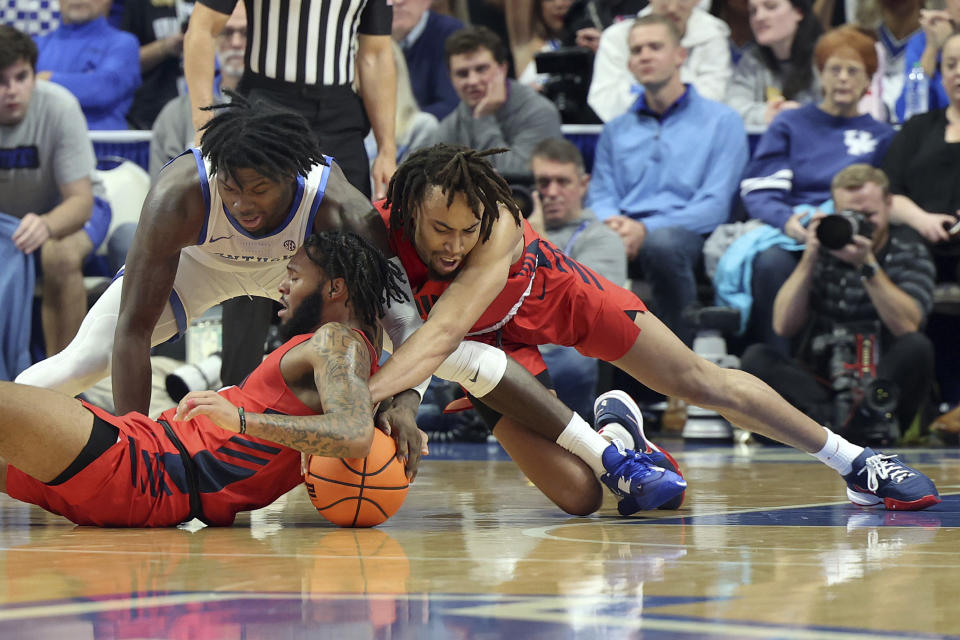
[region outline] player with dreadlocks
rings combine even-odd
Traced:
[[[154,421],[136,412],[119,417],[58,392],[0,381],[0,400],[4,407],[0,422],[0,490],[86,526],[173,526],[196,517],[211,525],[230,525],[239,511],[262,508],[302,482],[301,453],[333,457],[362,457],[368,454],[375,428],[367,380],[378,364],[379,320],[388,301],[404,297],[400,270],[368,242],[351,233],[326,232],[310,236],[285,265],[286,273],[279,286],[282,325],[287,341],[262,362],[240,386],[214,391],[193,392]]]
[[[849,498],[859,504],[883,504],[890,509],[921,509],[940,501],[934,484],[926,476],[887,456],[871,455],[803,415],[761,381],[742,371],[720,368],[694,354],[632,294],[568,257],[522,222],[507,185],[485,157],[491,153],[442,144],[415,152],[397,169],[380,213],[390,225],[390,244],[406,270],[424,324],[400,346],[371,381],[373,400],[408,387],[439,368],[438,375],[459,381],[486,379],[488,392],[474,403],[496,436],[527,476],[549,496],[565,478],[556,472],[564,449],[575,454],[620,498],[619,509],[622,515],[649,508],[679,506],[685,486],[674,459],[644,438],[640,411],[628,394],[613,390],[596,399],[596,434],[580,417],[568,410],[569,422],[538,439],[517,421],[524,410],[520,400],[507,412],[500,382],[504,358],[492,347],[484,357],[463,357],[452,363],[464,338],[500,347],[545,383],[549,379],[537,344],[573,345],[584,355],[609,361],[654,390],[718,412],[733,423],[808,452],[840,473],[847,482]],[[635,463],[650,473],[622,474],[622,461],[615,454],[619,443],[638,450]],[[527,415],[520,422],[529,426],[533,419]]]
[[[88,313],[75,339],[64,351],[24,371],[16,381],[77,395],[111,372],[116,412],[148,410],[151,385],[150,348],[184,332],[194,319],[221,301],[240,296],[260,296],[279,300],[278,288],[287,262],[312,232],[344,229],[371,239],[377,247],[388,251],[383,224],[369,200],[348,182],[338,165],[319,151],[308,122],[300,115],[263,102],[250,102],[234,94],[230,103],[211,107],[216,114],[203,129],[202,147],[187,150],[161,170],[145,200],[125,268]],[[385,404],[377,423],[384,427],[392,409],[406,411],[410,418],[393,431],[401,457],[409,455],[408,473],[414,473],[421,441],[414,420],[418,396],[410,392],[405,403]],[[412,330],[392,320],[393,305],[384,324],[396,345]]]

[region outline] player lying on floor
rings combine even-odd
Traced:
[[[367,385],[377,366],[381,333],[379,323],[387,299],[401,297],[397,269],[377,249],[352,233],[327,232],[311,236],[287,264],[287,274],[280,286],[282,331],[286,342],[261,363],[241,386],[188,394],[177,407],[164,412],[156,422],[135,411],[119,417],[58,392],[9,382],[0,382],[0,403],[5,408],[0,423],[0,488],[13,498],[34,504],[83,525],[138,527],[173,526],[196,517],[209,525],[230,525],[238,512],[264,507],[302,482],[301,453],[335,457],[365,457],[374,436],[373,407]]]

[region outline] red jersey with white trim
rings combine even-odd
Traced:
[[[536,376],[546,368],[536,346],[546,344],[573,346],[586,356],[611,361],[618,360],[631,348],[640,332],[633,318],[646,310],[644,303],[631,292],[607,280],[565,254],[553,244],[537,235],[525,219],[523,225],[524,250],[520,258],[511,265],[504,288],[474,324],[465,337],[494,345],[502,349]],[[374,203],[387,227],[390,244],[407,274],[420,315],[425,321],[433,306],[448,287],[450,282],[430,280],[427,268],[417,253],[414,245],[402,229],[390,229],[390,212],[382,201]]]
[[[181,452],[158,422],[136,412],[118,417],[90,405],[86,408],[119,430],[117,442],[71,478],[59,485],[41,483],[12,466],[8,467],[8,493],[13,497],[40,506],[80,524],[107,526],[172,526],[190,518],[190,479],[194,478],[205,522],[214,525],[230,525],[238,512],[265,507],[303,481],[300,451],[248,434],[241,435],[219,427],[205,415],[186,421],[174,421],[175,407],[163,413],[159,419],[168,423],[190,459],[186,465]],[[286,342],[261,363],[240,386],[227,387],[218,393],[249,412],[305,416],[318,413],[300,401],[285,383],[280,368],[280,361],[289,350],[310,339],[312,334],[302,334]],[[371,355],[371,376],[378,368],[378,354],[366,336],[359,331]]]

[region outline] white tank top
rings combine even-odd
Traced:
[[[285,270],[286,264],[313,230],[316,213],[323,197],[331,166],[315,165],[306,178],[298,174],[296,192],[287,216],[278,228],[264,236],[253,236],[231,217],[220,197],[217,187],[217,176],[210,176],[210,167],[198,148],[190,149],[195,159],[206,206],[206,218],[195,245],[182,250],[204,266],[224,271],[243,272],[265,269]],[[332,159],[325,156],[327,163]]]

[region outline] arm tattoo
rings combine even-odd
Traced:
[[[309,342],[309,357],[314,367],[314,377],[323,407],[323,414],[311,416],[288,416],[276,414],[247,414],[248,426],[247,433],[311,454],[330,457],[356,457],[356,443],[366,439],[373,428],[373,417],[371,399],[367,385],[371,364],[371,357],[366,345],[355,331],[337,323],[330,323],[319,329]]]

